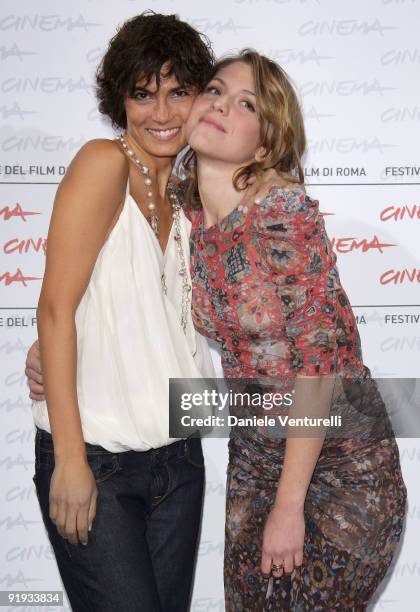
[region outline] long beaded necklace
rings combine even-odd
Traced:
[[[182,279],[181,316],[181,326],[185,335],[186,331],[191,300],[191,288],[184,250],[182,245],[181,222],[181,205],[178,199],[174,185],[169,182],[167,188],[173,211],[172,216],[174,220],[174,239],[179,261],[179,275]],[[126,142],[123,135],[115,137],[120,143],[124,152],[131,161],[139,168],[140,172],[145,178],[145,183],[147,190],[147,195],[150,200],[147,206],[150,211],[150,225],[157,239],[159,232],[159,222],[156,207],[152,200],[153,196],[153,191],[152,187],[153,183],[149,173],[149,168],[140,161]],[[167,295],[166,275],[163,270],[161,277],[162,292]]]

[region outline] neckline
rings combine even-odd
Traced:
[[[167,242],[163,250],[159,242],[159,241],[150,225],[145,216],[139,207],[136,201],[130,192],[126,195],[131,199],[134,206],[147,228],[160,254],[164,261],[168,252],[169,246],[171,241],[174,228],[174,221],[172,221],[171,227],[168,236]]]
[[[197,219],[197,228],[202,239],[208,239],[208,237],[212,237],[217,232],[221,233],[230,232],[232,233],[238,230],[250,222],[249,219],[255,212],[259,205],[260,204],[255,203],[245,211],[239,208],[243,202],[239,202],[232,210],[219,221],[207,228],[204,228],[204,211],[202,208]],[[272,189],[270,188],[264,199],[268,196]],[[231,222],[235,226],[228,228],[228,227]]]
[[[203,231],[206,232],[211,230],[216,227],[221,225],[226,222],[234,211],[239,209],[238,208],[239,204],[236,206],[226,215],[219,221],[215,222],[215,223],[208,227],[204,227],[204,209],[202,209],[202,218],[201,222]]]

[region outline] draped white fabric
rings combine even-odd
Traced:
[[[182,292],[182,279],[179,275],[179,261],[174,238],[175,226],[171,231],[165,253],[163,253],[156,237],[131,195],[127,193],[121,214],[99,254],[87,289],[76,311],[77,345],[77,390],[84,440],[93,444],[98,444],[112,452],[130,450],[143,451],[171,443],[169,436],[169,378],[196,378],[214,376],[212,361],[205,339],[195,332],[190,313],[185,335],[182,329],[180,319]],[[34,421],[41,428],[50,431],[46,402],[36,402],[34,406]],[[189,235],[191,224],[181,211],[181,235],[187,266],[189,265]],[[166,276],[167,296],[162,292],[161,277],[163,270]]]

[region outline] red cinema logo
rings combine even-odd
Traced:
[[[47,239],[41,237],[37,239],[28,238],[20,240],[17,238],[12,239],[6,242],[3,247],[3,252],[6,254],[11,254],[18,253],[20,254],[27,253],[31,250],[37,252],[35,253],[41,252],[46,253]]]
[[[380,283],[384,285],[392,283],[396,285],[397,284],[401,284],[405,282],[412,283],[420,283],[420,269],[412,268],[411,270],[407,269],[399,270],[393,270],[395,269],[388,270],[381,275],[380,279]]]
[[[382,243],[375,234],[374,237],[370,240],[366,238],[361,239],[357,239],[354,237],[331,238],[331,244],[337,253],[349,253],[355,250],[360,250],[364,253],[372,249],[376,250],[383,254],[385,248],[397,246],[396,244],[388,243]]]
[[[411,206],[407,205],[399,206],[389,206],[383,209],[380,214],[380,220],[385,222],[391,220],[397,221],[402,220],[406,218],[411,220],[415,219],[420,220],[420,205],[415,204]]]
[[[42,277],[36,277],[24,276],[19,267],[16,272],[12,275],[10,272],[6,272],[0,275],[0,282],[4,282],[6,287],[14,283],[22,283],[23,286],[27,287],[27,281],[42,280]]]
[[[3,207],[0,211],[0,216],[3,216],[3,220],[6,221],[13,217],[19,217],[25,222],[27,221],[26,216],[37,215],[43,214],[39,212],[24,211],[18,202],[15,206],[12,210],[9,206]]]

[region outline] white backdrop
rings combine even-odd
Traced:
[[[33,425],[23,370],[25,352],[36,336],[35,312],[45,260],[45,240],[55,190],[70,160],[86,139],[113,135],[97,111],[92,88],[94,70],[118,24],[148,8],[165,13],[175,13],[211,37],[217,55],[250,45],[280,63],[293,78],[302,100],[309,143],[305,166],[309,194],[319,199],[338,258],[341,277],[357,315],[365,362],[376,377],[420,377],[420,245],[419,84],[420,46],[418,42],[419,0],[214,0],[207,4],[189,1],[138,0],[8,1],[3,0],[0,9],[0,245],[1,336],[0,465],[0,589],[62,589],[59,577],[42,523],[32,482],[33,468]],[[207,491],[192,608],[193,612],[224,611],[222,584],[223,532],[226,455],[226,440],[210,440],[206,441]],[[389,578],[378,593],[372,609],[392,612],[418,610],[420,489],[418,481],[420,442],[414,438],[399,440],[403,470],[409,494],[408,519],[403,541]]]

